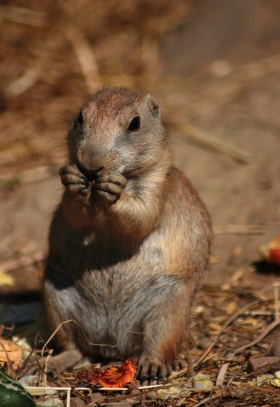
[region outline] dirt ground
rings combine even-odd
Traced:
[[[45,36],[40,31],[46,29],[39,25],[41,14],[29,16],[39,23],[35,27],[8,17],[2,20],[2,30],[8,27],[11,33],[6,45],[7,57],[2,66],[5,76],[1,81],[2,90],[0,120],[0,275],[6,276],[0,284],[0,292],[38,291],[41,272],[33,270],[18,271],[18,265],[42,259],[47,248],[47,234],[52,212],[63,190],[56,170],[65,162],[64,139],[70,119],[88,97],[90,84],[85,79],[92,78],[92,90],[103,84],[117,84],[141,86],[153,93],[161,103],[163,119],[173,140],[177,166],[187,175],[205,202],[212,218],[215,233],[210,270],[206,282],[224,285],[236,279],[250,287],[264,288],[280,280],[279,268],[260,263],[259,247],[280,233],[280,190],[279,185],[280,163],[280,6],[277,1],[239,0],[228,2],[221,0],[175,2],[171,13],[165,3],[159,20],[163,23],[169,12],[173,19],[168,29],[150,29],[151,24],[156,25],[157,9],[147,25],[139,25],[133,30],[127,21],[117,16],[126,29],[131,31],[130,39],[125,38],[117,24],[115,30],[94,43],[94,32],[90,38],[88,22],[79,14],[79,25],[83,27],[96,58],[95,62],[99,72],[98,81],[92,72],[85,73],[76,61],[75,52],[63,42],[57,19],[53,38],[48,37],[44,48],[39,46]],[[33,70],[40,76],[23,90],[18,90],[23,82],[18,80]],[[117,59],[115,46],[119,40],[125,48],[134,50],[128,55],[122,54],[123,63]],[[52,55],[48,67],[32,67],[32,58],[42,58],[46,61],[46,55]],[[17,52],[24,69],[15,64],[7,74],[7,69],[12,57],[16,60]],[[60,53],[62,49],[70,55],[69,73]],[[6,4],[0,8],[9,16],[16,12]],[[8,273],[16,277],[16,285],[5,283]],[[234,149],[225,151],[222,143],[227,143]],[[47,15],[51,9],[43,6],[41,10]],[[104,47],[109,44],[106,60]],[[197,134],[204,136],[202,141],[197,138]],[[29,50],[24,56],[24,47]]]
[[[176,162],[193,183],[207,205],[217,232],[213,248],[214,263],[211,267],[210,279],[226,280],[238,269],[243,269],[259,259],[258,247],[280,232],[280,192],[278,179],[280,171],[279,146],[280,118],[279,114],[280,84],[279,24],[280,8],[276,2],[269,2],[269,6],[263,2],[237,1],[227,7],[222,0],[205,2],[198,1],[176,28],[159,37],[157,57],[159,77],[157,81],[147,76],[145,85],[161,102],[164,120],[174,141]],[[72,94],[49,97],[46,107],[48,111],[40,125],[34,115],[45,108],[38,95],[44,100],[41,90],[30,95],[35,99],[28,100],[30,112],[24,110],[25,91],[18,96],[7,96],[7,83],[2,82],[6,87],[6,110],[4,106],[0,118],[1,173],[2,183],[11,187],[1,189],[0,236],[0,255],[5,264],[15,257],[19,258],[45,252],[48,226],[53,209],[58,201],[62,190],[57,170],[64,162],[63,142],[69,122],[87,96],[75,95],[75,89],[71,89]],[[211,136],[244,150],[245,164],[193,140],[188,132],[176,127],[176,121],[189,124]],[[232,226],[241,225],[245,234],[224,234]],[[255,273],[253,279],[254,283],[260,279],[262,285],[269,276],[263,277]],[[60,119],[62,100],[67,106],[67,113]],[[212,8],[215,3],[218,12],[212,15]],[[30,38],[27,45],[33,45]],[[127,85],[128,79],[122,79]]]

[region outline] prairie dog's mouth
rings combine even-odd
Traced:
[[[97,170],[93,171],[85,168],[81,165],[79,163],[78,167],[81,172],[89,181],[93,181],[96,180],[96,177],[97,179],[100,172],[103,168],[104,167],[101,167]]]

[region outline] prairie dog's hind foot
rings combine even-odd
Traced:
[[[185,357],[186,352],[184,351],[177,356],[170,364],[167,364],[149,361],[149,359],[144,356],[140,357],[138,364],[138,371],[137,378],[142,385],[146,380],[150,383],[155,380],[159,383],[171,376],[172,372],[178,372],[187,368],[188,366],[188,359],[186,355]]]
[[[139,383],[144,384],[147,380],[149,384],[155,381],[158,383],[163,381],[169,377],[171,375],[172,371],[171,366],[169,366],[152,362],[140,361],[139,365],[138,363],[138,368],[137,379],[141,382]]]

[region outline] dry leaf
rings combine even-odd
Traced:
[[[9,340],[4,339],[0,337],[0,361],[2,362],[6,362],[15,370],[17,370],[22,360],[23,349],[18,345]]]
[[[2,271],[0,269],[0,286],[6,285],[11,286],[15,285],[14,284],[14,280],[12,276],[7,273],[8,272]]]
[[[214,387],[214,383],[211,380],[209,375],[201,373],[199,373],[194,376],[194,387],[200,389],[210,389]]]
[[[221,329],[221,326],[215,323],[211,322],[210,322],[208,326],[211,330],[218,331],[222,330]]]
[[[251,325],[255,326],[259,324],[259,321],[255,318],[249,318],[242,320],[238,321],[239,324],[242,325]]]
[[[269,374],[268,374],[257,376],[257,378],[251,381],[247,383],[250,384],[253,386],[259,386],[272,385],[278,387],[280,387],[280,371],[276,372],[275,375]]]
[[[234,313],[234,311],[235,313],[237,309],[236,302],[230,302],[226,307],[225,309],[228,316],[229,315],[230,315]]]

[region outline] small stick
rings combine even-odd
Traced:
[[[75,323],[79,328],[84,337],[90,345],[103,347],[107,346],[112,348],[117,347],[117,345],[103,344],[101,344],[91,343],[79,323],[74,319],[70,319],[60,323],[59,325],[47,340],[42,348],[41,352],[41,356],[43,359],[46,347],[56,334],[63,325],[71,323]]]
[[[263,228],[259,226],[255,225],[226,225],[222,226],[214,226],[214,235],[227,234],[241,235],[250,234],[263,234],[264,232]]]
[[[240,382],[232,381],[231,383],[238,386],[239,387],[247,387],[245,388],[261,391],[271,393],[279,395],[279,390],[277,389],[272,389],[264,387],[251,385],[251,384]]]
[[[44,368],[43,369],[43,379],[42,381],[43,387],[47,387],[47,379],[48,363],[52,355],[53,351],[52,349],[51,349],[45,360]]]
[[[274,292],[275,310],[275,319],[279,321],[280,319],[280,306],[279,293],[279,289],[280,285],[279,283],[275,283],[274,286]]]
[[[257,61],[246,64],[242,66],[238,69],[235,71],[239,74],[241,74],[242,78],[247,79],[253,79],[263,77],[269,74],[276,72],[278,72],[280,68],[280,54],[277,54],[270,57],[265,58]]]
[[[0,9],[1,15],[1,19],[15,22],[34,26],[37,27],[42,27],[46,26],[46,16],[44,13],[27,9],[26,8],[11,6],[1,6]]]
[[[70,25],[70,27],[66,30],[66,34],[68,38],[72,45],[84,76],[87,87],[90,94],[91,94],[98,90],[101,86],[101,82],[99,74],[96,60],[94,56],[93,51],[88,42],[83,32],[79,28],[74,25]]]
[[[222,365],[217,376],[216,382],[216,386],[221,386],[223,384],[227,370],[229,366],[229,363],[227,363]]]
[[[189,378],[193,377],[194,375],[194,368],[192,359],[189,349],[187,349],[187,353],[186,358],[187,356],[188,370],[188,374]]]
[[[6,96],[9,97],[14,97],[18,96],[26,91],[34,85],[38,81],[40,76],[40,72],[33,69],[28,69],[30,70],[25,71],[23,75],[16,79],[6,87],[4,91]]]
[[[182,132],[190,139],[204,146],[224,154],[233,159],[239,162],[244,163],[249,163],[251,156],[249,153],[232,145],[229,143],[224,141],[193,125],[177,122],[177,123],[172,120],[172,125]]]

